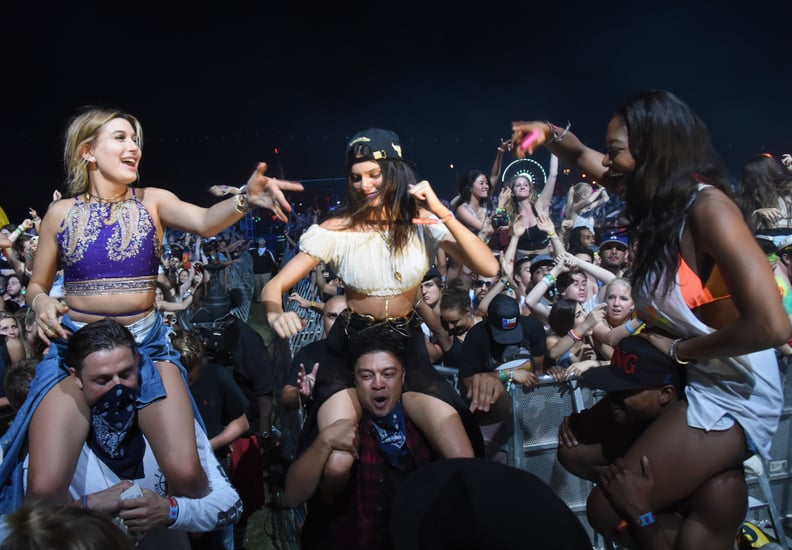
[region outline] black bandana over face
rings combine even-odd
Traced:
[[[139,390],[118,384],[102,396],[92,409],[92,428],[89,435],[88,444],[97,457],[122,479],[139,479],[144,477],[143,460],[145,449],[145,441],[137,423],[135,405]]]

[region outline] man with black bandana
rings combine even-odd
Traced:
[[[72,380],[81,391],[87,407],[91,410],[92,425],[88,439],[81,452],[69,489],[74,504],[108,513],[138,541],[137,548],[168,548],[172,550],[190,549],[189,532],[208,532],[233,524],[241,516],[242,504],[238,494],[228,481],[214,455],[203,427],[195,420],[196,442],[199,458],[209,480],[211,490],[206,496],[199,498],[174,497],[169,494],[167,482],[138,426],[134,404],[139,394],[138,364],[140,359],[134,338],[128,329],[113,319],[105,319],[84,325],[68,339],[65,360]],[[141,496],[126,499],[122,493],[133,485],[134,481],[142,488]],[[0,541],[4,536],[4,526],[0,526]],[[29,379],[36,370],[31,369]]]
[[[362,409],[360,425],[353,419],[340,419],[322,429],[308,446],[302,441],[299,456],[288,471],[285,490],[286,505],[298,506],[308,500],[308,512],[302,533],[301,548],[388,548],[390,537],[389,519],[392,499],[400,483],[416,468],[435,459],[424,438],[404,411],[402,403],[406,356],[404,342],[389,331],[376,326],[361,332],[351,341],[350,366],[353,370],[357,401],[356,406]],[[352,469],[348,473],[335,476],[326,470],[328,457],[337,450],[351,453],[356,459]]]

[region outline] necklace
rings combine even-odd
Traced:
[[[94,201],[100,205],[101,211],[106,213],[105,225],[111,225],[116,222],[118,214],[118,209],[123,207],[122,204],[127,200],[126,196],[129,190],[128,187],[125,191],[113,197],[105,198],[86,191],[85,198],[85,202],[88,203]]]
[[[113,197],[105,198],[98,195],[95,195],[89,192],[86,192],[86,201],[90,201],[93,200],[100,203],[115,203],[122,202],[126,197],[128,190],[129,189],[125,189],[122,193]]]
[[[388,250],[390,258],[391,269],[394,279],[401,284],[402,280],[402,274],[395,268],[394,257],[394,244],[390,237],[383,232],[378,226],[374,226],[374,229],[384,242]]]

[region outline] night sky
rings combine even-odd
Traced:
[[[2,46],[3,102],[0,204],[14,223],[22,220],[30,205],[43,213],[53,190],[63,182],[62,137],[68,120],[84,104],[116,106],[138,116],[145,131],[140,185],[166,187],[189,201],[209,206],[215,199],[205,191],[211,184],[242,184],[259,160],[269,162],[272,174],[304,182],[309,191],[321,187],[317,180],[343,177],[345,141],[359,129],[375,126],[392,129],[401,136],[405,155],[445,199],[454,195],[457,174],[470,168],[490,169],[499,140],[508,136],[512,119],[549,119],[561,124],[571,120],[575,132],[588,144],[601,148],[607,120],[622,100],[646,88],[666,88],[692,105],[709,127],[716,146],[734,172],[755,152],[792,153],[792,2],[667,2],[554,2],[555,7],[479,2],[484,8],[443,10],[430,1],[415,7],[402,3],[329,2],[317,8],[301,1],[235,10],[232,3],[215,3],[212,8],[161,5],[157,12],[143,13],[137,3],[109,8],[109,4],[45,7],[33,4],[3,7]],[[548,154],[542,149],[535,158],[546,164]]]

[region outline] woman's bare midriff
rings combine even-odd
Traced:
[[[110,315],[117,321],[126,326],[130,325],[149,314],[154,304],[154,293],[146,294],[106,295],[98,296],[70,296],[66,298],[66,303],[70,306],[69,317],[76,322],[87,323],[103,319]],[[83,313],[83,311],[95,313],[96,314]],[[72,310],[72,306],[80,311]]]
[[[376,319],[381,320],[387,318],[406,317],[413,311],[417,296],[417,288],[398,295],[387,297],[374,297],[362,293],[351,291],[348,287],[345,291],[348,307],[352,312],[372,316]]]

